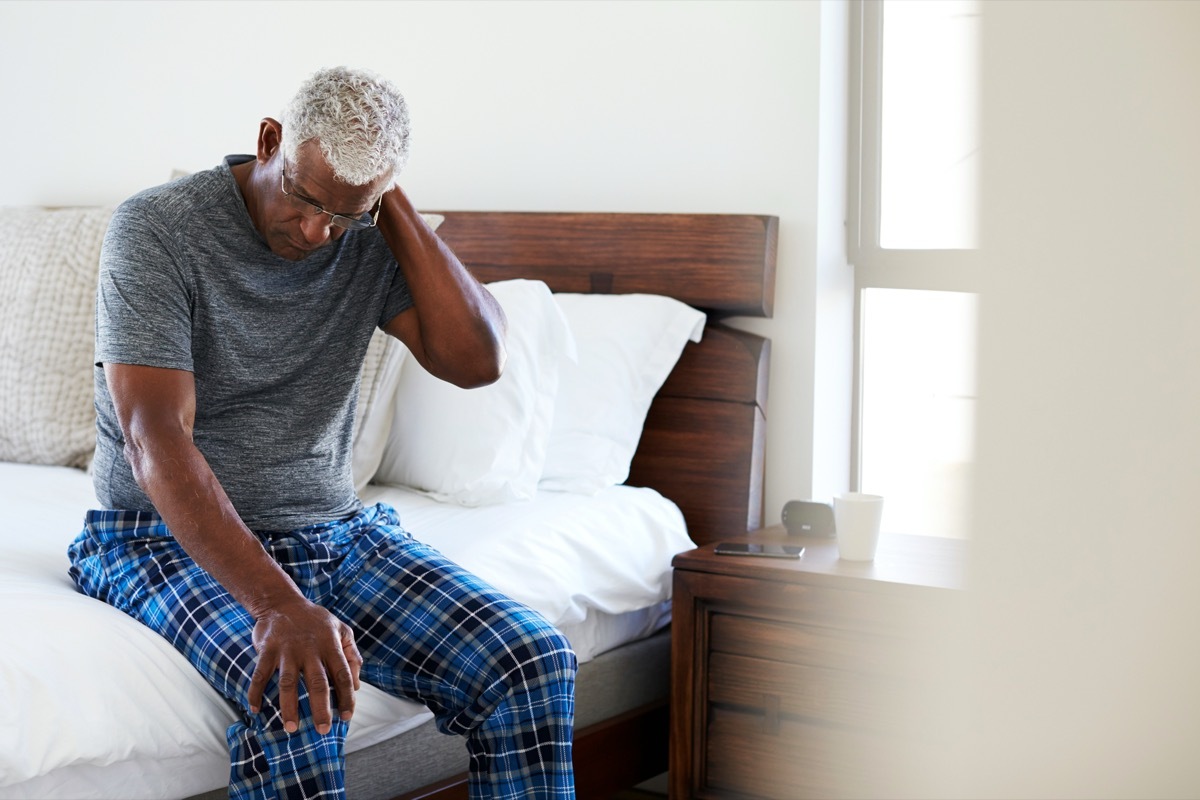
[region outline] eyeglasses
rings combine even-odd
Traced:
[[[311,200],[297,193],[289,192],[286,187],[287,180],[286,171],[285,165],[281,172],[281,190],[283,194],[297,204],[307,216],[311,216],[317,213],[329,215],[331,224],[347,230],[364,230],[375,226],[381,209],[382,201],[382,195],[373,212],[366,212],[357,217],[348,216],[327,211]]]

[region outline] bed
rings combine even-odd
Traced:
[[[493,287],[516,326],[511,385],[492,396],[446,397],[423,381],[384,340],[368,353],[356,440],[356,476],[363,442],[362,500],[395,504],[407,529],[549,617],[569,636],[580,657],[575,754],[578,796],[600,798],[667,770],[670,560],[679,551],[761,524],[768,340],[721,325],[723,316],[771,316],[777,223],[774,217],[743,215],[442,212],[438,232],[479,279]],[[66,575],[65,547],[92,499],[90,477],[81,467],[0,460],[0,497],[7,511],[0,537],[0,616],[7,648],[0,657],[0,704],[20,723],[0,733],[0,797],[223,797],[227,768],[223,733],[233,713],[170,647],[115,610],[75,593]],[[421,707],[364,688],[347,745],[347,792],[351,798],[465,798],[465,753],[461,740],[439,734]],[[607,424],[620,428],[628,451],[604,480],[578,468],[596,454],[588,439]],[[478,440],[470,425],[489,414],[490,452],[461,451],[452,466],[414,457],[413,451],[440,452],[449,438]],[[402,427],[388,408],[453,408],[462,425]],[[9,305],[48,302],[45,293],[0,272]],[[74,247],[69,257],[86,263],[70,280],[87,286],[88,248]],[[25,262],[0,246],[0,270],[27,269]],[[625,356],[657,364],[630,377]],[[39,411],[12,405],[0,410],[0,420]],[[562,410],[571,385],[579,395],[574,413]],[[561,362],[553,381],[544,374],[545,362]],[[650,326],[612,323],[645,317]],[[7,348],[15,333],[0,324]],[[122,691],[118,675],[136,682]],[[563,351],[547,359],[548,345]]]

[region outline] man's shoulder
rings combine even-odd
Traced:
[[[210,169],[178,176],[166,183],[141,190],[127,199],[118,206],[118,215],[152,219],[169,230],[179,230],[198,214],[203,214],[206,210],[227,206],[231,199],[229,167],[222,165]]]

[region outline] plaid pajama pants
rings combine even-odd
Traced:
[[[347,520],[288,532],[255,534],[310,601],[320,604],[352,627],[364,662],[360,678],[394,695],[423,702],[433,711],[441,732],[466,736],[469,759],[469,791],[472,798],[569,798],[574,796],[571,751],[576,660],[568,641],[536,612],[503,595],[403,530],[395,510],[381,503]],[[286,734],[277,705],[277,679],[272,679],[258,715],[246,711],[246,698],[256,655],[251,639],[254,619],[183,551],[156,513],[105,510],[88,512],[83,531],[69,548],[70,574],[82,591],[131,615],[167,638],[243,715],[226,733],[231,755],[230,798],[287,799],[343,798],[343,743],[349,726],[334,714],[332,731],[322,736],[313,727],[306,691],[300,697],[301,729]]]

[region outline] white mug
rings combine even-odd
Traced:
[[[850,492],[834,498],[834,510],[836,534],[840,558],[855,561],[870,561],[874,559],[879,537],[883,506],[883,498],[878,495]]]

